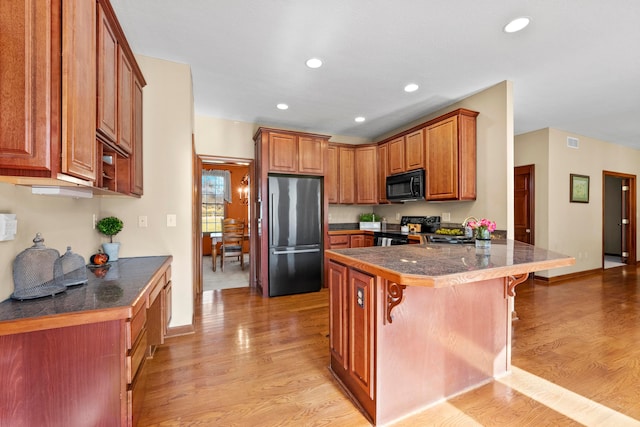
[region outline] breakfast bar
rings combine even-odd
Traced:
[[[575,264],[574,258],[511,240],[494,241],[489,249],[480,249],[472,245],[430,244],[326,250],[327,279],[330,292],[330,368],[334,376],[371,423],[380,425],[395,421],[438,402],[477,387],[509,372],[511,360],[511,332],[512,310],[510,299],[517,284],[526,280],[531,272],[556,268]]]

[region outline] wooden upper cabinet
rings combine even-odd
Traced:
[[[118,63],[118,132],[117,145],[127,153],[131,153],[133,134],[133,72],[131,64],[125,52],[119,48]]]
[[[386,178],[389,174],[388,167],[388,143],[383,143],[377,147],[378,153],[378,170],[377,168],[378,176],[378,199],[380,203],[387,203],[388,201],[386,197]]]
[[[425,130],[427,175],[425,200],[474,200],[476,196],[476,120],[477,112],[461,109],[443,117],[441,121],[430,124]]]
[[[97,58],[98,62],[97,75],[98,79],[97,90],[97,130],[105,137],[115,143],[117,136],[117,120],[118,112],[117,108],[118,86],[118,42],[110,22],[105,13],[102,5],[98,3],[98,31]]]
[[[354,171],[358,171],[355,173],[356,191],[356,203],[363,204],[378,204],[377,165],[377,147],[374,145],[362,147],[359,146],[355,148],[355,167]]]
[[[458,117],[459,171],[459,189],[458,200],[475,200],[477,193],[477,145],[476,120],[478,113],[473,111],[465,110],[461,110]]]
[[[452,117],[430,126],[426,130],[427,144],[427,169],[429,172],[427,180],[425,199],[429,200],[442,200],[455,199],[458,193],[458,168],[457,117]]]
[[[141,82],[136,78],[134,78],[133,103],[133,140],[131,170],[130,169],[131,181],[131,193],[141,196],[143,193],[143,104],[143,91]]]
[[[424,168],[425,166],[424,158],[425,154],[424,131],[422,128],[405,136],[405,170],[407,171]]]
[[[267,142],[269,155],[268,171],[273,172],[296,173],[306,175],[324,175],[325,171],[325,165],[326,149],[329,137],[325,136],[265,129],[260,129],[259,132],[264,132],[268,134]]]
[[[425,200],[430,201],[459,200],[476,200],[476,119],[478,112],[465,109],[457,109],[425,122],[382,141],[378,147],[378,162],[379,198],[380,202],[386,202],[386,176],[423,168],[426,174]]]
[[[52,7],[50,3],[39,0],[26,0],[22,2],[14,1],[0,1],[0,27],[2,31],[0,38],[0,61],[2,96],[0,104],[0,171],[1,175],[50,177],[59,171],[60,153],[60,137],[61,33],[60,10]]]
[[[62,151],[62,173],[90,181],[96,181],[97,160],[95,136],[96,132],[96,80],[97,70],[96,53],[97,3],[93,1],[75,1],[62,4],[62,119],[61,133]]]
[[[338,147],[333,144],[328,144],[327,151],[327,159],[324,184],[325,193],[327,193],[328,203],[335,204],[339,203],[339,160]]]
[[[339,203],[350,204],[355,203],[356,199],[355,170],[355,148],[344,146],[340,146],[338,149],[339,157]]]
[[[0,37],[3,98],[0,108],[0,179],[31,185],[64,185],[70,183],[103,188],[101,158],[102,152],[101,141],[111,141],[114,147],[123,131],[125,144],[131,146],[133,139],[133,76],[137,75],[141,87],[146,84],[125,39],[111,6],[107,0],[91,1],[57,1],[22,0],[10,2],[0,2],[0,25],[11,38]],[[119,102],[120,92],[119,81],[129,81],[128,96],[130,101]],[[22,180],[14,177],[28,177],[37,179]],[[129,114],[123,113],[128,103]],[[125,63],[122,74],[118,68]]]
[[[388,173],[391,175],[425,167],[424,158],[424,133],[423,129],[419,129],[408,134],[395,138],[388,142]]]
[[[404,137],[398,137],[388,142],[388,162],[389,174],[391,175],[404,172],[405,170],[405,148]]]
[[[325,155],[327,144],[326,139],[302,136],[298,136],[298,173],[322,175],[325,173]]]
[[[271,132],[269,139],[269,170],[279,172],[297,172],[298,160],[298,151],[297,136],[292,134],[282,134]]]

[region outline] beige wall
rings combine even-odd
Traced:
[[[135,56],[147,82],[143,95],[144,196],[140,199],[124,198],[104,198],[102,204],[102,213],[106,215],[113,214],[122,218],[126,227],[118,236],[121,243],[121,256],[172,255],[172,314],[171,327],[192,324],[193,306],[192,239],[192,202],[191,198],[192,178],[192,86],[190,66],[144,56]],[[177,227],[166,227],[166,214],[176,214]],[[137,220],[140,215],[148,216],[148,228],[138,228]]]
[[[514,162],[516,166],[534,165],[535,169],[534,188],[535,192],[534,245],[545,248],[549,248],[549,202],[548,198],[549,178],[549,166],[548,162],[549,152],[549,147],[548,142],[549,132],[548,128],[516,136],[514,142]]]
[[[198,115],[195,118],[195,142],[197,154],[225,157],[251,159],[255,159],[255,150],[253,136],[261,125],[260,124],[229,120],[206,116]],[[350,144],[363,144],[371,141],[363,138],[340,136],[331,137],[330,142],[338,142]]]
[[[466,217],[473,215],[478,218],[487,218],[496,221],[498,229],[507,230],[509,238],[513,238],[513,127],[513,115],[512,82],[505,81],[498,84],[407,125],[379,138],[380,140],[425,121],[459,108],[464,108],[480,112],[477,118],[477,199],[471,202],[411,202],[375,207],[375,212],[387,218],[390,223],[398,223],[397,215],[440,215],[445,212],[450,214],[452,223],[462,222]]]
[[[577,265],[538,273],[544,276],[551,277],[574,272],[598,269],[602,267],[602,204],[603,188],[602,175],[604,170],[634,175],[640,173],[640,152],[626,147],[555,129],[547,129],[516,136],[516,165],[536,164],[536,245],[575,257]],[[589,203],[569,203],[570,182],[568,177],[571,173],[590,176],[590,192]],[[567,147],[568,136],[579,138],[579,149]]]
[[[13,262],[17,255],[25,249],[33,245],[32,241],[37,232],[41,232],[46,247],[58,250],[62,256],[67,246],[71,246],[73,252],[83,256],[87,262],[90,255],[96,252],[99,247],[101,240],[99,233],[92,228],[93,214],[99,215],[100,211],[100,199],[75,199],[63,197],[32,195],[30,187],[15,186],[11,184],[0,183],[0,212],[17,214],[18,226],[15,240],[0,242],[0,301],[8,298],[14,290],[12,267]]]

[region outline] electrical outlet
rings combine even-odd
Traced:
[[[138,227],[140,228],[144,228],[148,227],[148,225],[147,216],[139,216],[138,219]]]
[[[451,219],[450,214],[449,212],[443,212],[441,215],[441,220],[444,222],[450,222]]]
[[[177,225],[177,219],[176,214],[167,214],[167,227],[176,227]]]
[[[97,216],[98,215],[94,214],[92,216],[92,226],[95,231],[96,228],[97,220]]]
[[[398,211],[396,214],[396,220],[400,220],[401,218],[400,214]]]

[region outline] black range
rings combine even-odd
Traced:
[[[440,226],[440,216],[402,216],[400,225],[401,227],[418,226],[420,230],[415,229],[414,233],[434,233]],[[378,246],[401,245],[409,243],[408,232],[393,231],[385,230],[387,231],[374,232],[374,245]]]

